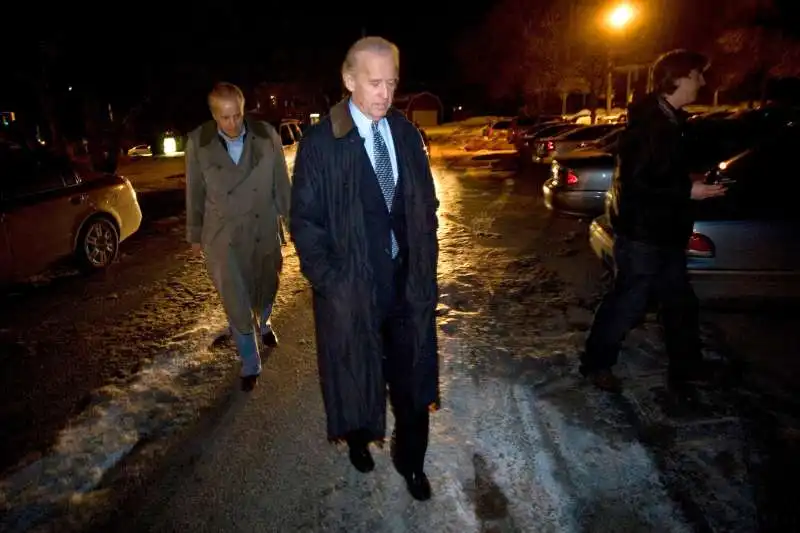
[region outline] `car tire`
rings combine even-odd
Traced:
[[[110,266],[118,256],[120,239],[118,230],[115,223],[109,218],[104,216],[96,216],[86,221],[79,235],[75,252],[78,264],[82,271],[89,273],[103,270]]]

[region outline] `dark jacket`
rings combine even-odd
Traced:
[[[332,108],[330,115],[308,130],[300,144],[295,162],[291,204],[290,229],[303,273],[313,288],[315,323],[319,370],[330,440],[341,440],[348,431],[365,428],[375,440],[383,438],[385,430],[386,385],[383,373],[383,340],[377,327],[379,308],[375,269],[365,218],[363,186],[367,178],[376,179],[360,136],[350,114],[347,99]],[[435,408],[439,405],[438,360],[435,315],[438,296],[437,279],[438,244],[436,211],[438,206],[432,175],[419,132],[400,112],[392,110],[387,117],[396,149],[405,222],[406,255],[408,272],[405,292],[410,318],[408,327],[413,365],[411,384],[414,404],[417,409]]]
[[[691,181],[687,159],[684,133],[686,114],[673,108],[662,98],[655,95],[649,95],[642,100],[629,107],[627,127],[620,138],[616,170],[613,182],[613,200],[608,209],[614,232],[630,239],[661,246],[685,248],[693,227],[691,196]]]

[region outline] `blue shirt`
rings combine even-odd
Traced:
[[[365,140],[364,145],[373,167],[375,170],[375,164],[374,141],[371,127],[373,120],[366,116],[350,99],[349,104],[349,109],[355,125],[360,135]],[[395,185],[397,184],[398,176],[398,168],[395,148],[388,120],[384,117],[378,123],[378,129],[387,147],[389,153]]]
[[[238,165],[240,159],[244,149],[244,146],[246,130],[243,124],[242,134],[238,138],[232,139],[219,129],[218,133],[220,137],[225,143],[227,151],[234,163]]]

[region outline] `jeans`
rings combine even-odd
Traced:
[[[660,307],[660,319],[662,323],[671,376],[679,379],[690,371],[693,364],[701,359],[698,303],[688,277],[685,250],[678,248],[666,248],[617,236],[614,246],[614,256],[617,269],[613,286],[604,298],[596,313],[581,361],[583,373],[591,373],[610,369],[616,363],[623,339],[644,317],[649,303],[654,296]]]
[[[229,329],[236,345],[238,354],[242,362],[241,371],[242,376],[260,375],[262,368],[256,331],[263,334],[271,330],[270,319],[273,306],[269,304],[262,312],[257,321],[258,325],[258,329],[255,328],[248,332],[239,332],[230,324]]]

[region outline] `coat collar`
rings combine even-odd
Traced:
[[[349,133],[355,129],[355,125],[349,107],[349,95],[331,108],[330,116],[334,138],[339,139],[346,137]],[[389,123],[390,127],[394,125],[397,119],[404,116],[402,112],[391,106],[386,117]]]
[[[204,147],[214,142],[219,142],[218,137],[218,128],[214,119],[202,124],[200,132],[199,141],[200,146]],[[270,139],[269,133],[264,123],[246,114],[244,121],[247,134],[251,134],[262,139]]]

